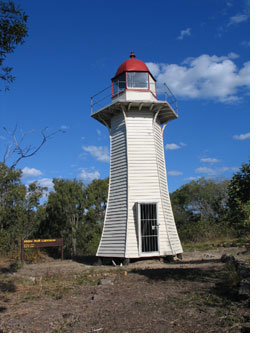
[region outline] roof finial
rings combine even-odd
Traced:
[[[130,57],[131,58],[135,58],[136,57],[133,50],[132,52],[131,50]]]

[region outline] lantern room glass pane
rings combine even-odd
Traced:
[[[120,75],[115,79],[113,81],[113,95],[115,95],[119,93],[124,90],[125,90],[126,86],[126,80],[125,73]]]
[[[148,73],[146,72],[127,72],[127,88],[148,88]]]

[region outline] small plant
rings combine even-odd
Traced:
[[[22,264],[18,261],[14,261],[16,262],[11,263],[9,268],[11,272],[17,272],[22,266]]]
[[[233,260],[231,260],[227,262],[224,269],[224,273],[225,279],[224,284],[225,284],[227,288],[231,289],[234,287],[238,286],[238,285],[241,280],[240,281],[240,276],[238,271],[236,265]]]

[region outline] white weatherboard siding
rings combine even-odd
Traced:
[[[162,138],[160,125],[154,122],[154,115],[151,113],[144,113],[140,112],[134,113],[128,112],[127,117],[127,143],[128,165],[128,229],[127,234],[126,257],[130,258],[139,257],[138,233],[135,203],[140,202],[156,202],[158,207],[159,239],[159,255],[174,255],[182,252],[172,212],[168,191]],[[155,252],[142,254],[144,256],[155,256]]]
[[[143,101],[156,101],[155,95],[155,91],[153,88],[152,91],[139,91],[137,90],[133,91],[129,91],[127,90],[113,99],[112,102],[118,102],[119,100],[134,101],[138,100]]]
[[[170,199],[168,188],[166,168],[164,154],[163,140],[160,123],[157,120],[154,124],[154,138],[156,150],[157,164],[159,181],[160,185],[161,199],[163,210],[166,228],[167,236],[166,240],[169,242],[171,250],[169,254],[169,249],[167,246],[167,244],[163,245],[161,252],[162,255],[173,255],[178,254],[183,252],[182,248],[177,231],[174,218],[172,209]]]
[[[127,165],[126,142],[126,134],[124,117],[123,113],[118,115],[114,115],[111,120],[110,141],[111,146],[110,149],[111,153],[110,170],[110,177],[108,201],[103,231],[97,254],[97,256],[118,257],[125,257],[125,246],[127,227]]]
[[[140,202],[158,202],[158,221],[160,224],[160,231],[164,229],[164,223],[160,199],[160,193],[158,176],[156,162],[156,154],[153,133],[153,114],[140,112],[134,113],[129,112],[127,115],[127,140],[128,162],[128,227],[127,238],[126,257],[129,258],[139,256],[138,236],[138,232],[135,203]],[[151,255],[156,255],[156,253],[151,253]],[[161,246],[161,241],[158,245]]]
[[[142,256],[171,255],[182,253],[182,249],[176,228],[169,197],[162,135],[159,121],[154,122],[154,113],[147,111],[130,111],[124,113],[114,114],[111,118],[111,127],[110,131],[111,143],[110,179],[108,203],[102,236],[97,254],[97,256],[137,258]],[[144,203],[142,202],[157,203],[159,230],[159,251],[149,253],[141,254],[139,244],[138,234],[137,203]]]

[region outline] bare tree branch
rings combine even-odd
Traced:
[[[8,144],[5,152],[3,158],[3,163],[5,164],[8,158],[12,155],[18,155],[18,156],[15,160],[10,167],[12,169],[16,167],[19,162],[23,159],[28,158],[36,154],[47,141],[49,139],[55,135],[60,132],[63,133],[66,131],[60,129],[50,133],[51,134],[47,134],[48,127],[45,128],[41,130],[41,133],[42,139],[40,143],[37,147],[33,147],[30,145],[23,147],[22,145],[26,136],[34,132],[34,130],[32,130],[27,133],[24,133],[20,128],[20,135],[21,135],[20,139],[18,139],[17,134],[17,124],[12,132],[5,127],[3,128],[8,135],[12,138],[11,142]]]

